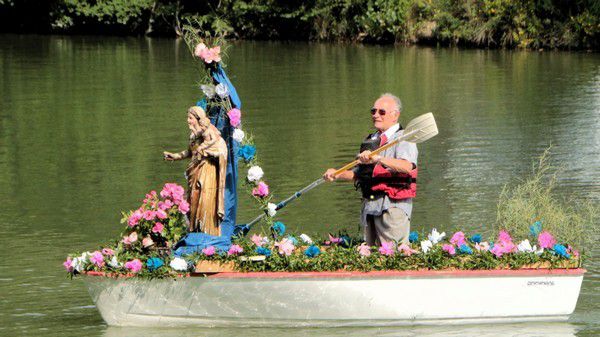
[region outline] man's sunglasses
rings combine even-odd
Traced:
[[[379,113],[380,116],[384,116],[386,113],[387,112],[383,109],[379,109],[373,108],[370,111],[371,115],[375,115],[375,113]]]

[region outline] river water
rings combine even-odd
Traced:
[[[600,264],[597,259],[587,260],[587,272],[576,310],[568,323],[360,329],[229,329],[143,330],[106,327],[81,281],[66,278],[61,263],[68,252],[93,249],[121,233],[120,211],[137,207],[146,192],[168,181],[183,183],[184,163],[163,163],[162,150],[179,150],[187,144],[186,109],[199,98],[198,74],[183,41],[168,39],[0,35],[0,335],[120,336],[275,335],[325,335],[448,336],[452,335],[589,336],[600,334]],[[403,122],[429,111],[434,112],[441,134],[419,146],[420,183],[412,220],[414,230],[463,230],[488,234],[495,217],[497,197],[504,184],[514,182],[530,170],[532,161],[552,143],[551,161],[568,169],[559,179],[560,193],[598,202],[600,198],[600,54],[559,52],[524,52],[381,46],[350,46],[306,43],[240,42],[229,47],[228,71],[243,101],[243,127],[254,135],[260,160],[277,201],[318,178],[327,167],[339,166],[352,159],[362,138],[371,130],[369,110],[376,96],[387,91],[400,95],[404,105]],[[301,198],[278,215],[292,230],[321,234],[343,230],[358,231],[359,196],[348,183],[325,184]],[[238,222],[246,222],[257,214],[253,201],[242,195]]]

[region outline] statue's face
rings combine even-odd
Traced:
[[[192,113],[188,113],[187,122],[190,130],[195,130],[199,128],[198,122],[194,115]]]

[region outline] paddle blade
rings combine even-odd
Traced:
[[[406,127],[404,131],[404,135],[402,140],[415,143],[420,143],[425,141],[433,137],[438,134],[438,130],[433,114],[429,112],[418,117],[410,121]]]

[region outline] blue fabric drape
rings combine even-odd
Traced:
[[[214,246],[217,250],[226,251],[231,244],[231,237],[234,231],[236,225],[237,205],[238,151],[239,144],[234,140],[232,136],[234,129],[228,122],[227,113],[222,107],[214,106],[207,111],[212,124],[219,130],[227,145],[228,149],[228,155],[225,190],[224,196],[225,200],[225,212],[223,220],[220,224],[221,230],[221,237],[212,236],[204,233],[190,233],[183,238],[175,247],[174,254],[178,256],[199,252],[204,248],[210,246]],[[229,94],[233,107],[241,108],[241,102],[235,88],[230,81],[221,65],[218,65],[212,72],[214,84],[222,83],[227,85],[229,90]],[[206,109],[207,103],[204,99],[196,104]]]

